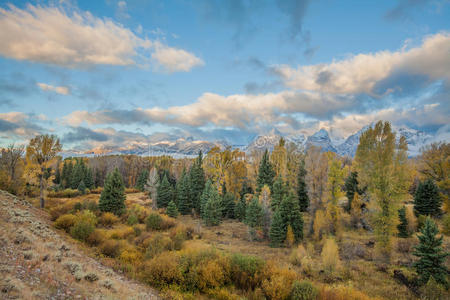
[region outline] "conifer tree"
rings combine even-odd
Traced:
[[[147,181],[149,174],[148,170],[146,169],[144,169],[140,174],[136,182],[136,183],[135,187],[140,191],[144,191],[145,185]]]
[[[414,198],[414,208],[416,215],[421,215],[438,216],[441,212],[441,208],[442,200],[439,194],[438,188],[431,179],[427,179],[426,181],[419,183]]]
[[[235,218],[241,221],[245,220],[245,216],[247,207],[245,199],[245,196],[242,196],[240,200],[236,203],[234,214]]]
[[[222,198],[222,204],[221,204],[223,216],[224,218],[228,218],[233,219],[234,217],[235,203],[235,199],[233,194],[226,191]]]
[[[77,188],[80,193],[84,195],[86,192],[86,186],[84,182],[85,181],[81,181]]]
[[[303,217],[299,206],[298,201],[292,193],[290,193],[286,196],[285,196],[280,206],[280,212],[283,220],[284,228],[286,231],[289,224],[291,226],[295,237],[295,241],[298,242],[303,239]]]
[[[93,189],[94,187],[93,173],[91,168],[87,168],[86,176],[84,180],[84,182],[85,184],[88,189]]]
[[[204,171],[202,166],[203,160],[201,151],[200,150],[198,156],[190,170],[189,174],[190,188],[190,193],[195,210],[199,213],[201,212],[201,198],[203,191],[205,187],[205,176]]]
[[[104,187],[100,197],[99,203],[99,207],[100,211],[105,212],[109,212],[113,213],[118,216],[122,214],[125,208],[125,189],[122,177],[117,168],[111,173],[109,173],[105,181]]]
[[[256,228],[262,226],[263,210],[259,203],[258,198],[254,197],[250,202],[246,209],[245,218],[245,223],[249,226],[253,228]]]
[[[349,176],[345,179],[344,189],[348,200],[347,204],[345,208],[347,212],[350,212],[352,205],[352,203],[351,203],[354,198],[355,193],[359,193],[358,187],[357,172],[351,172]]]
[[[398,232],[398,236],[402,238],[408,238],[410,235],[408,229],[408,221],[406,217],[406,209],[404,205],[402,208],[398,210],[399,222],[399,223],[397,226]]]
[[[94,185],[95,187],[99,187],[103,186],[102,177],[101,173],[99,169],[95,169],[95,176]]]
[[[76,190],[81,181],[84,181],[84,165],[82,160],[77,160],[77,161],[74,167],[73,168],[71,182],[71,188]]]
[[[211,192],[213,188],[213,184],[211,180],[209,179],[206,183],[200,199],[200,214],[203,215],[204,209],[206,204],[210,197]]]
[[[204,211],[202,216],[204,221],[207,226],[215,226],[220,224],[222,215],[221,204],[221,199],[219,194],[216,188],[214,187],[213,186],[209,194],[209,198],[204,206]]]
[[[173,217],[171,218],[175,218],[177,217],[179,212],[178,211],[177,207],[174,201],[172,199],[168,204],[166,212],[168,216]]]
[[[268,185],[271,190],[272,190],[274,178],[275,176],[275,172],[271,163],[269,159],[269,154],[267,149],[266,149],[263,156],[259,166],[259,168],[257,180],[257,193],[259,193],[264,185]]]
[[[192,211],[193,206],[191,198],[189,192],[190,192],[189,185],[189,178],[184,169],[182,173],[182,174],[178,182],[177,181],[176,190],[177,202],[179,210],[180,213],[184,215],[190,214]]]
[[[56,167],[55,176],[55,177],[53,181],[53,182],[58,185],[61,184],[61,172],[59,166],[59,160]]]
[[[306,174],[305,164],[304,160],[301,160],[301,161],[297,178],[297,195],[299,203],[300,211],[302,212],[306,212],[309,206],[309,198],[306,183],[306,178],[305,180]]]
[[[65,188],[69,188],[71,185],[72,172],[73,168],[71,160],[67,159],[64,162],[63,168],[61,176],[62,186]]]
[[[274,214],[273,217],[271,225],[269,234],[270,242],[270,246],[273,247],[281,247],[286,237],[286,228],[283,219],[281,215],[280,209],[277,209]]]
[[[162,180],[157,189],[157,204],[159,208],[166,207],[171,200],[173,200],[173,191],[172,187],[169,182],[166,175],[165,174]]]
[[[282,200],[285,196],[287,192],[286,187],[281,176],[278,176],[275,181],[273,185],[271,201],[270,205],[272,210],[272,211],[276,211],[281,203]]]
[[[431,276],[439,283],[448,288],[447,278],[449,270],[446,268],[445,263],[446,258],[450,253],[443,250],[442,246],[443,236],[437,237],[439,231],[435,223],[428,217],[426,220],[424,225],[421,230],[421,235],[418,235],[419,241],[419,245],[416,246],[413,254],[420,259],[413,264],[419,276],[419,282],[422,284],[426,284]]]

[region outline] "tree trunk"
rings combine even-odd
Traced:
[[[45,169],[41,168],[40,183],[40,208],[43,209],[45,205],[44,198],[44,181],[43,183],[44,177],[44,170]]]

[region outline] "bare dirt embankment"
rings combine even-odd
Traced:
[[[0,299],[159,299],[156,292],[147,286],[130,280],[86,255],[77,243],[53,229],[45,212],[33,207],[27,202],[16,197],[4,191],[0,191]]]

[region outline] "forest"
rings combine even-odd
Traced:
[[[168,156],[109,155],[89,157],[61,157],[62,145],[56,135],[38,135],[23,146],[12,145],[2,150],[0,160],[0,189],[24,198],[47,212],[55,227],[85,246],[89,254],[120,271],[159,290],[165,299],[449,299],[450,201],[450,144],[445,142],[429,144],[418,157],[408,157],[408,146],[404,137],[396,137],[389,122],[380,121],[361,134],[355,157],[342,157],[314,146],[304,149],[281,138],[272,151],[255,151],[246,153],[238,149],[216,147],[193,158],[175,158]]]

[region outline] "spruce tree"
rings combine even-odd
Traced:
[[[184,169],[182,173],[182,174],[178,182],[177,181],[176,189],[177,193],[176,193],[178,208],[179,208],[179,212],[184,215],[190,214],[192,211],[193,206],[189,192],[190,192],[189,185],[189,178]]]
[[[93,189],[94,187],[93,173],[91,168],[88,168],[86,174],[86,178],[85,176],[84,182],[85,184],[88,189]]]
[[[95,176],[94,185],[96,188],[99,187],[103,186],[102,175],[99,169],[95,169]]]
[[[272,190],[274,178],[275,176],[275,172],[271,163],[269,159],[269,154],[267,149],[266,149],[263,156],[259,166],[259,168],[257,180],[257,193],[259,193],[264,185],[268,185],[271,190]]]
[[[100,197],[99,203],[99,207],[100,211],[105,212],[110,212],[116,215],[120,216],[125,209],[125,189],[122,177],[117,168],[111,173],[109,173],[105,181],[104,187]]]
[[[246,205],[245,196],[242,196],[235,206],[234,214],[235,218],[241,221],[245,220],[246,208],[247,208]]]
[[[439,194],[438,188],[431,179],[427,179],[426,181],[420,182],[416,191],[414,198],[414,207],[416,215],[421,215],[438,216],[441,212],[441,208],[442,200]]]
[[[438,232],[438,228],[429,216],[426,220],[424,225],[421,230],[421,235],[418,235],[419,241],[419,245],[416,246],[413,254],[420,259],[413,264],[419,276],[419,280],[420,284],[426,284],[431,276],[439,283],[448,288],[447,278],[449,270],[446,269],[445,262],[446,258],[450,253],[443,250],[442,246],[443,236],[437,237]]]
[[[284,227],[285,231],[290,224],[293,230],[296,243],[303,239],[303,218],[298,202],[293,193],[289,193],[289,195],[285,196],[280,206],[280,213],[283,220]]]
[[[53,181],[56,185],[60,185],[61,183],[61,174],[59,166],[59,162],[58,162],[56,167],[55,176],[54,180]]]
[[[213,188],[213,184],[211,180],[208,180],[205,185],[205,187],[202,193],[200,200],[200,215],[203,215],[204,209],[206,204],[210,197],[211,191]]]
[[[398,236],[402,238],[408,238],[410,235],[408,231],[408,222],[406,216],[406,208],[403,206],[402,208],[398,210],[399,222],[399,223],[397,226],[398,232]]]
[[[165,174],[161,182],[158,186],[157,191],[157,204],[158,208],[160,208],[167,207],[168,203],[172,200],[173,200],[173,191],[172,187],[169,182],[166,175]]]
[[[81,181],[77,188],[80,193],[84,195],[86,192],[86,186],[84,182],[85,181]]]
[[[228,218],[233,219],[234,217],[235,203],[235,199],[233,194],[226,191],[222,198],[222,204],[221,202],[222,211],[222,215],[224,218]]]
[[[140,191],[144,191],[145,184],[146,184],[149,173],[147,169],[144,169],[139,175],[137,180],[136,183],[135,188],[139,190]]]
[[[82,162],[82,160],[77,160],[72,172],[71,184],[71,188],[76,190],[81,181],[84,181],[84,165]]]
[[[197,158],[194,163],[190,170],[189,174],[190,188],[190,193],[195,210],[199,213],[201,212],[201,198],[203,191],[205,187],[205,178],[204,171],[202,166],[203,160],[202,156],[202,152],[200,151]]]
[[[221,203],[221,198],[216,188],[214,187],[210,190],[209,198],[204,206],[204,211],[202,216],[204,221],[207,226],[215,226],[220,224],[222,216]]]
[[[351,203],[354,198],[355,193],[358,193],[358,187],[357,172],[351,172],[349,176],[345,179],[344,188],[348,200],[347,204],[345,208],[347,212],[350,212],[351,208]]]
[[[272,211],[276,211],[281,203],[282,199],[285,197],[287,190],[286,192],[286,187],[281,176],[278,176],[275,181],[273,185],[271,201],[270,205],[272,210]]]
[[[302,212],[306,212],[309,206],[309,198],[305,179],[306,175],[306,172],[304,160],[302,160],[300,164],[299,171],[297,177],[297,194],[300,210]]]
[[[249,226],[253,228],[261,227],[262,223],[263,215],[263,210],[257,198],[255,197],[254,197],[247,207],[245,215],[245,223]]]
[[[274,214],[273,216],[269,234],[270,242],[270,246],[273,247],[278,247],[282,246],[286,236],[286,229],[281,213],[279,209],[277,209]]]
[[[69,188],[71,184],[72,172],[72,165],[71,160],[67,159],[64,162],[61,177],[61,181],[63,188]]]
[[[171,200],[168,205],[166,211],[167,215],[173,218],[175,218],[177,217],[179,212],[178,211],[177,207],[174,201],[172,200]]]

